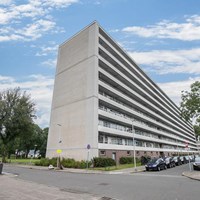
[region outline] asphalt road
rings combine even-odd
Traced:
[[[114,199],[127,200],[195,200],[200,200],[200,182],[195,180],[190,179],[182,176],[182,171],[188,171],[188,165],[184,165],[174,168],[157,172],[149,172],[137,173],[129,175],[125,175],[91,174],[82,174],[43,170],[30,169],[5,165],[4,168],[4,172],[8,172],[18,174],[17,178],[42,184],[50,186],[58,187],[62,191],[63,191],[81,194],[87,193],[102,196],[109,197]]]

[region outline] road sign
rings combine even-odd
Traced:
[[[61,149],[57,149],[56,153],[57,152],[59,154],[63,153],[62,152],[62,150]]]
[[[90,144],[88,144],[87,147],[88,151],[91,147]]]

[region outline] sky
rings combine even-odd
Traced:
[[[36,104],[36,110],[37,118],[35,121],[39,126],[44,128],[49,126],[51,105],[56,65],[58,46],[76,33],[95,20],[100,24],[103,28],[134,60],[140,67],[174,102],[178,107],[181,100],[181,91],[188,91],[191,84],[200,80],[200,0],[0,0],[0,91],[11,88],[20,87],[22,91],[26,91],[31,97]]]

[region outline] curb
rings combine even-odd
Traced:
[[[12,164],[12,166],[15,166],[23,168],[39,170],[49,171],[53,170],[51,171],[62,172],[72,173],[83,174],[105,174],[109,175],[126,174],[132,174],[136,173],[143,172],[146,170],[144,169],[139,169],[135,171],[127,171],[129,172],[123,171],[114,170],[112,171],[107,171],[89,170],[81,171],[83,170],[78,171],[80,170],[74,171],[76,170],[71,170],[68,168],[62,170],[54,168],[55,169],[48,169],[48,167],[39,167],[35,166],[21,165],[17,164],[17,165]],[[3,173],[6,174],[6,172]],[[9,164],[8,165],[9,167]]]
[[[193,180],[195,180],[200,181],[200,178],[196,178],[190,175],[187,175],[185,171],[184,173],[183,171],[182,176],[184,176]]]

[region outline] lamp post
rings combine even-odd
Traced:
[[[133,157],[134,167],[134,171],[136,171],[136,163],[135,150],[135,131],[133,123],[133,120],[132,122],[132,127],[133,141]]]
[[[56,125],[60,127],[59,130],[59,138],[58,142],[59,144],[62,143],[61,136],[61,126],[63,125],[60,124],[58,124]]]
[[[59,125],[59,133],[58,142],[59,150],[58,148],[57,152],[59,155],[57,158],[57,169],[61,169],[60,157],[60,153],[62,152],[60,148],[61,142],[62,144],[61,133],[61,129],[62,125],[61,124],[57,124],[58,127]]]

